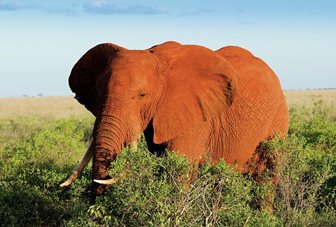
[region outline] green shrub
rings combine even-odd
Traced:
[[[88,122],[84,121],[68,120],[62,120],[51,123],[44,129],[36,129],[30,136],[26,136],[21,140],[17,140],[16,143],[9,143],[1,149],[0,155],[1,159],[0,166],[0,215],[1,225],[57,225],[70,218],[75,217],[81,213],[85,213],[85,199],[82,194],[87,186],[90,182],[87,171],[77,182],[73,189],[62,191],[59,187],[59,183],[66,178],[83,152],[85,144],[82,142],[87,140],[87,131],[89,131]]]
[[[202,165],[197,173],[193,173],[193,170],[185,158],[170,152],[164,157],[158,157],[151,154],[146,150],[140,149],[134,151],[125,149],[120,154],[110,170],[110,176],[121,176],[119,181],[113,185],[107,195],[98,198],[95,205],[90,207],[87,214],[88,222],[100,225],[125,226],[151,225],[158,226],[181,226],[218,225],[239,225],[253,226],[257,224],[268,223],[274,225],[278,223],[277,218],[268,213],[253,209],[250,205],[255,196],[262,196],[258,194],[252,195],[251,191],[257,191],[256,188],[261,187],[248,178],[235,172],[223,161],[214,166],[208,164]],[[191,174],[195,174],[192,181],[189,181]],[[84,221],[80,219],[78,225]]]
[[[275,187],[269,183],[257,184],[250,176],[237,174],[223,161],[216,165],[204,164],[196,171],[185,158],[169,152],[163,158],[148,153],[143,136],[137,150],[124,149],[112,165],[109,172],[111,176],[120,178],[118,182],[111,186],[107,194],[98,198],[94,204],[90,198],[90,168],[86,169],[69,189],[59,189],[59,184],[68,177],[84,153],[89,143],[93,123],[92,120],[76,120],[72,119],[60,120],[33,120],[30,128],[28,120],[23,118],[1,126],[0,133],[6,136],[1,138],[0,159],[0,225],[9,226],[25,225],[34,226],[53,226],[57,225],[76,226],[118,226],[122,225],[133,226],[145,225],[156,226],[201,226],[205,225],[226,226],[336,226],[336,115],[323,102],[317,101],[313,108],[299,109],[294,107],[290,107],[290,126],[289,135],[286,141],[276,140],[264,144],[270,154],[276,154],[278,162],[275,172],[279,179],[279,184]],[[274,210],[258,209],[257,204],[275,196]]]
[[[276,215],[282,219],[285,224],[290,226],[315,225],[335,225],[336,193],[336,129],[335,116],[329,114],[328,108],[323,105],[323,102],[317,101],[312,109],[306,109],[300,110],[293,108],[290,110],[291,116],[291,121],[289,135],[285,141],[275,140],[270,143],[272,149],[280,158],[278,172],[280,181],[278,187]]]

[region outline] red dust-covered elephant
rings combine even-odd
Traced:
[[[230,46],[214,51],[204,47],[195,45],[182,45],[176,42],[168,42],[143,50],[131,50],[109,43],[100,44],[89,50],[74,66],[69,77],[69,84],[78,101],[96,116],[93,132],[93,140],[77,169],[62,186],[70,185],[77,177],[93,156],[92,178],[93,182],[93,194],[98,195],[104,192],[105,184],[112,183],[107,170],[124,146],[134,145],[144,131],[149,150],[153,152],[167,148],[187,157],[191,161],[196,163],[206,161],[215,162],[222,158],[241,172],[250,172],[249,165],[252,159],[261,165],[258,161],[257,147],[262,141],[273,137],[276,133],[285,136],[288,129],[288,110],[283,92],[277,77],[267,64],[243,48]]]

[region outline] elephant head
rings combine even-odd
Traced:
[[[93,140],[86,154],[74,173],[62,186],[69,185],[83,169],[93,155],[93,166],[92,170],[93,190],[94,194],[101,194],[104,190],[104,186],[98,183],[104,183],[109,177],[107,172],[110,164],[116,157],[123,147],[135,143],[147,126],[151,124],[154,131],[152,141],[156,144],[167,144],[194,126],[225,110],[233,101],[236,83],[235,72],[223,57],[208,49],[200,46],[184,45],[174,42],[168,42],[145,50],[129,50],[110,43],[101,44],[89,50],[73,67],[69,80],[70,89],[76,94],[75,98],[89,110],[96,118],[93,133]]]

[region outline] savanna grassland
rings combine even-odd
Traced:
[[[113,185],[107,195],[99,197],[94,204],[90,199],[90,167],[67,189],[60,188],[59,184],[67,178],[83,155],[89,143],[94,120],[93,116],[71,97],[0,98],[0,226],[7,226],[124,226],[297,226],[336,226],[336,90],[314,90],[310,91],[287,91],[286,95],[290,112],[290,124],[289,135],[286,141],[276,139],[263,145],[268,155],[276,157],[277,166],[270,172],[265,171],[265,182],[259,185],[247,175],[240,175],[234,172],[223,161],[214,166],[204,164],[189,185],[184,184],[193,169],[184,158],[170,153],[163,158],[148,153],[143,138],[137,150],[124,149],[110,169],[110,176],[122,176],[118,182]],[[275,173],[280,181],[276,187],[268,179]],[[268,202],[274,200],[273,206]]]

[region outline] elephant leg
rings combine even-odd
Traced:
[[[166,144],[155,144],[153,140],[154,134],[154,132],[152,120],[151,120],[144,131],[144,133],[147,145],[150,152],[159,156],[161,156],[165,155],[166,150],[167,146]]]
[[[260,210],[266,210],[272,213],[273,209],[273,206],[276,193],[275,187],[278,183],[279,179],[276,175],[276,171],[279,157],[273,153],[268,147],[263,144],[266,142],[261,142],[257,147],[251,159],[247,163],[243,172],[243,173],[251,176],[256,183],[262,187],[268,187],[268,192],[262,197],[257,198],[253,201],[253,205]],[[272,139],[271,136],[267,141]]]
[[[277,153],[275,153],[266,145],[268,141],[272,140],[275,137],[269,137],[269,138],[258,144],[252,156],[246,163],[242,172],[242,173],[251,175],[254,180],[258,183],[262,183],[267,182],[271,180],[272,183],[276,185],[279,181],[276,175],[278,165],[281,160],[281,156]]]

